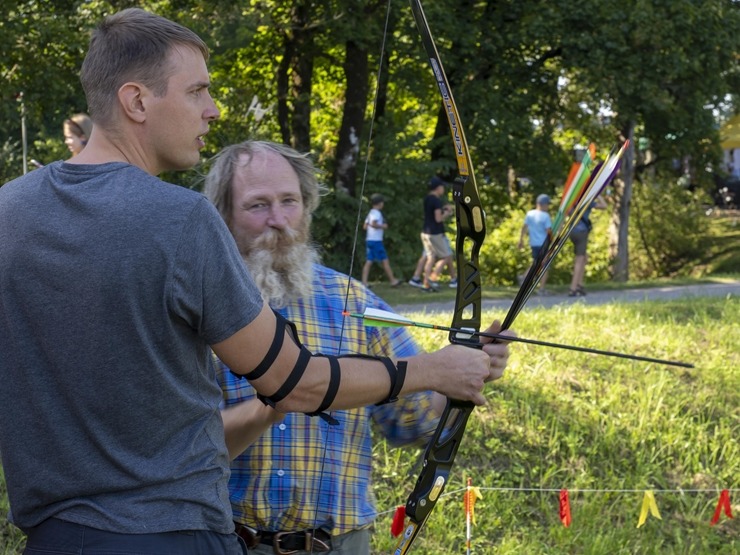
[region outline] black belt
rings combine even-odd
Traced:
[[[252,548],[260,544],[272,546],[276,555],[291,555],[299,551],[317,552],[328,552],[332,550],[331,535],[323,529],[308,530],[295,532],[279,531],[275,532],[269,531],[260,531],[239,523],[235,523],[236,532],[246,543],[248,548]]]

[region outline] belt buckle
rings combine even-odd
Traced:
[[[273,550],[276,555],[291,555],[298,552],[297,550],[283,551],[280,545],[281,538],[286,535],[293,534],[290,532],[276,532],[273,537]],[[305,550],[309,550],[310,547],[309,540],[307,535],[307,544],[309,547]]]
[[[318,538],[310,531],[303,532],[305,539],[304,551],[313,552],[327,552],[331,551],[331,544],[324,541]],[[292,555],[298,552],[298,550],[283,550],[280,544],[282,537],[295,534],[295,532],[276,532],[273,537],[273,550],[276,555]]]

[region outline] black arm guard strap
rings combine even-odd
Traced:
[[[407,361],[399,361],[396,367],[388,357],[380,357],[381,362],[384,364],[389,374],[391,385],[388,397],[375,405],[380,405],[398,401],[398,396],[402,388],[405,381],[407,366]]]
[[[265,404],[274,408],[276,404],[289,395],[300,381],[307,367],[309,361],[312,356],[324,356],[322,355],[312,355],[306,348],[301,345],[298,359],[293,369],[285,381],[276,392],[269,396],[260,394],[256,396]],[[337,425],[340,423],[329,414],[324,411],[333,401],[339,388],[341,373],[336,357],[325,357],[329,359],[331,372],[329,385],[325,396],[318,410],[311,413],[305,413],[311,416],[318,416],[325,420],[329,425]]]
[[[322,402],[317,411],[309,413],[305,413],[309,416],[319,416],[331,425],[336,425],[340,423],[328,413],[324,412],[333,402],[339,389],[341,378],[341,371],[337,357],[331,356],[327,356],[330,364],[331,373],[329,386]],[[324,355],[315,355],[319,357]]]
[[[284,382],[276,392],[268,396],[258,394],[258,396],[264,403],[273,407],[291,393],[302,377],[307,367],[309,361],[312,355],[305,347],[301,346],[298,359],[291,372]]]
[[[289,329],[292,337],[297,344],[301,346],[298,340],[297,330],[295,324],[287,320],[277,312],[273,311],[276,318],[276,328],[272,343],[268,351],[263,359],[255,369],[244,375],[238,376],[250,380],[254,380],[260,377],[271,367],[282,348],[286,325]]]
[[[391,383],[388,396],[384,399],[375,405],[381,405],[397,401],[400,392],[404,384],[406,375],[407,361],[399,361],[397,366],[394,365],[390,358],[358,354],[346,355],[337,358],[361,358],[371,360],[377,360],[383,363],[389,375]]]
[[[276,318],[276,329],[272,343],[265,356],[255,369],[246,374],[237,376],[250,380],[255,380],[262,376],[272,365],[282,349],[286,326],[288,327],[291,337],[300,349],[299,356],[291,372],[285,381],[276,392],[268,396],[257,393],[257,397],[266,405],[273,407],[291,393],[302,377],[312,356],[323,357],[329,359],[330,367],[330,379],[326,394],[319,407],[316,411],[306,414],[310,416],[319,416],[330,424],[336,425],[339,422],[324,411],[333,403],[338,392],[341,380],[341,371],[338,358],[362,358],[381,361],[388,372],[391,384],[388,397],[376,404],[380,405],[396,401],[405,381],[407,361],[399,361],[397,368],[388,357],[378,357],[367,355],[347,355],[340,357],[318,354],[314,355],[299,342],[296,326],[278,313],[273,311]]]

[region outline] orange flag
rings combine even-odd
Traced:
[[[569,527],[572,521],[568,490],[566,489],[561,489],[559,496],[559,513],[560,519],[563,524],[566,528]]]
[[[717,524],[720,518],[723,509],[725,514],[729,518],[733,518],[730,501],[729,490],[723,489],[721,492],[713,517],[711,521],[711,527]]]

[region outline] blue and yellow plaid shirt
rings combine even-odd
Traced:
[[[232,462],[229,490],[235,520],[261,530],[276,531],[294,531],[323,526],[331,528],[335,536],[370,525],[376,517],[375,500],[370,483],[372,466],[371,420],[393,445],[410,444],[432,435],[438,421],[430,407],[431,393],[411,395],[391,404],[331,412],[340,425],[330,427],[323,420],[293,412],[266,431],[256,442]],[[296,324],[301,341],[311,352],[334,355],[356,353],[394,357],[408,357],[420,351],[406,329],[365,327],[361,319],[343,317],[347,280],[347,276],[320,265],[314,265],[313,296],[301,299],[279,312]],[[246,380],[236,377],[220,362],[217,371],[227,407],[251,398],[256,393]],[[353,280],[350,286],[348,311],[361,313],[368,307],[391,310],[388,304]]]

